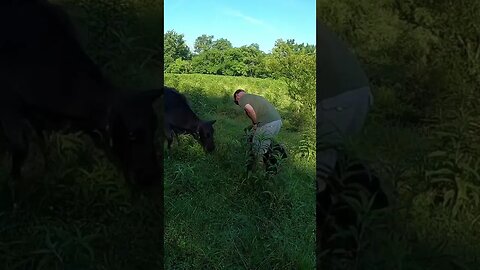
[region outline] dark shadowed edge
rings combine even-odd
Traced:
[[[160,174],[161,176],[158,184],[146,191],[155,197],[155,204],[156,204],[159,222],[158,223],[158,229],[160,230],[161,238],[161,243],[158,243],[158,250],[151,250],[159,255],[158,260],[162,266],[162,270],[164,267],[164,226],[165,228],[164,219],[164,186],[163,153],[161,153],[161,157],[158,161],[160,169]],[[14,0],[8,1],[0,0],[0,10],[4,4],[7,5],[16,1],[20,2],[23,1],[26,3],[31,2],[37,2],[42,4],[47,3],[55,9],[59,9],[63,11],[63,6],[54,1],[42,0]],[[163,126],[163,106],[154,106],[160,109],[156,110],[160,130]],[[156,132],[156,135],[161,145],[163,146],[164,138],[163,132]],[[160,76],[160,82],[163,86],[164,80],[164,75],[163,70],[157,75]],[[163,35],[163,31],[164,27],[162,22],[158,27],[158,33]],[[0,159],[1,161],[4,145],[2,144],[3,140],[0,140]],[[71,29],[72,25],[65,26],[70,30],[69,33],[77,33],[77,31]],[[163,53],[164,46],[162,37],[160,44],[160,49]],[[160,10],[163,18],[164,6],[162,0]],[[152,91],[145,91],[144,95],[149,95]],[[159,97],[162,102],[154,102],[157,103],[163,103],[163,98]],[[163,147],[158,147],[158,151],[162,151]],[[65,20],[69,20],[72,18],[70,17]],[[77,37],[74,38],[78,41]],[[163,62],[162,64],[162,70],[163,68]]]
[[[163,150],[163,146],[165,139],[164,133],[160,129],[164,130],[163,129],[164,118],[163,107],[163,96],[162,94],[160,105],[161,103],[160,109],[161,108],[159,116],[158,114],[159,121],[159,130],[157,133],[160,139],[160,144],[158,148],[161,154],[158,162],[160,163],[160,173],[161,177],[159,186],[160,196],[159,200],[160,214],[160,220],[161,240],[159,254],[161,263],[164,269],[165,259],[164,261],[165,255],[164,234],[165,230],[164,191],[164,167]],[[164,81],[164,66],[162,60],[162,69],[160,73],[160,81],[163,87]],[[163,0],[161,0],[161,6],[160,10],[162,15],[162,23],[164,20],[164,4]],[[164,40],[162,37],[160,47],[162,53],[163,58],[164,44]],[[158,33],[164,33],[164,27],[163,22],[158,30]]]
[[[316,221],[315,231],[316,239],[315,243],[316,265],[316,269],[321,270],[320,262],[321,252],[320,240],[321,238],[320,224],[324,222],[320,219],[321,215],[319,215],[320,208],[319,204],[326,199],[321,196],[325,194],[323,194],[318,192],[318,179],[317,181],[318,176],[319,160],[319,156],[317,153],[316,158],[316,168],[317,174],[315,180],[316,208],[315,206],[316,212],[315,211]],[[315,82],[316,86],[316,117],[320,113],[318,104],[320,104],[319,99],[321,95],[318,94],[320,90],[318,80]],[[319,78],[319,67],[316,59],[316,77]],[[317,26],[316,29],[316,43],[318,47],[318,37],[319,31]],[[318,144],[318,137],[319,135],[317,131],[316,134],[316,149],[319,149]],[[318,130],[319,124],[316,120],[316,131]],[[315,22],[318,24],[318,14]]]

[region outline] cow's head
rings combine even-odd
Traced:
[[[198,139],[200,143],[206,152],[210,152],[214,151],[215,147],[214,140],[214,130],[213,125],[216,121],[217,120],[213,120],[211,121],[200,121],[197,129],[199,137]]]
[[[112,140],[112,147],[121,164],[123,170],[128,181],[141,185],[148,185],[158,183],[161,176],[161,172],[157,160],[155,141],[155,134],[158,124],[156,115],[152,105],[157,99],[163,95],[163,89],[155,89],[131,95],[127,97],[123,97],[112,109],[110,125],[110,132]]]

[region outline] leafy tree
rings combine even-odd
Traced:
[[[219,50],[214,48],[204,52],[192,58],[192,66],[195,73],[213,74],[218,75],[223,75],[224,60],[224,56],[223,52]]]
[[[259,45],[255,43],[248,46],[243,46],[239,48],[242,54],[242,61],[245,65],[246,72],[245,76],[256,77],[257,77],[262,73],[261,70],[262,66],[261,65],[264,59],[265,54],[259,49]]]
[[[199,54],[208,50],[212,48],[214,43],[213,40],[214,36],[212,35],[206,35],[204,34],[196,38],[194,45],[194,52],[197,54]]]
[[[242,51],[238,48],[231,48],[225,51],[224,52],[224,58],[225,64],[224,71],[223,75],[238,76],[246,76],[247,74],[247,67],[245,63],[243,61],[244,56]]]
[[[169,65],[173,63],[177,59],[191,59],[191,52],[184,39],[184,35],[177,33],[173,30],[168,30],[164,35],[164,66],[166,71]]]
[[[171,64],[170,64],[166,71],[168,73],[187,74],[192,73],[193,69],[191,61],[187,60],[184,60],[180,58],[178,58]]]
[[[213,42],[212,48],[220,50],[226,50],[232,48],[233,48],[231,42],[226,39],[222,38],[218,39]]]
[[[276,42],[271,54],[265,58],[267,69],[272,75],[275,78],[284,80],[287,84],[290,97],[302,104],[303,108],[310,112],[315,111],[316,79],[316,62],[315,49],[308,45],[300,44],[296,44],[293,39],[285,41],[279,38]]]

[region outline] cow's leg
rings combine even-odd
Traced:
[[[7,149],[6,142],[5,144],[5,139],[3,134],[3,130],[1,128],[1,123],[0,126],[0,166],[3,166],[3,164],[5,160]]]
[[[171,149],[171,145],[173,141],[173,131],[170,126],[169,124],[165,123],[164,128],[166,139],[167,141],[167,145],[169,150]]]
[[[177,146],[179,147],[180,146],[180,142],[179,137],[177,132],[172,131],[174,135],[177,142]]]
[[[7,143],[8,150],[11,154],[12,162],[11,168],[12,184],[11,189],[14,206],[16,206],[18,191],[24,187],[25,187],[25,182],[22,176],[21,170],[24,163],[27,157],[28,153],[29,144],[27,138],[27,130],[31,127],[26,120],[20,117],[5,117],[0,120],[5,136]]]
[[[33,153],[36,155],[30,156],[34,162],[35,168],[34,166],[35,172],[34,170],[35,177],[33,178],[38,178],[38,176],[43,175],[47,167],[47,160],[48,152],[46,139],[43,132],[42,127],[38,126],[39,125],[34,126],[29,122],[25,122],[25,139],[28,143],[28,154]],[[34,146],[33,150],[37,150],[32,152],[32,146]]]
[[[24,119],[13,119],[2,119],[1,122],[4,133],[6,138],[7,144],[8,149],[12,156],[12,166],[11,173],[14,178],[18,178],[21,177],[21,169],[26,158],[28,153],[28,142],[25,130],[28,126]]]

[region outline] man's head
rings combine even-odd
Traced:
[[[243,89],[239,89],[237,90],[236,90],[233,96],[234,102],[235,104],[239,105],[238,101],[241,97],[242,96],[246,93]]]

